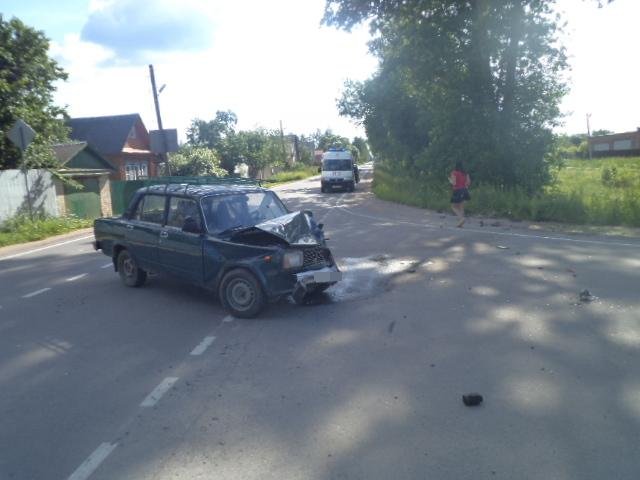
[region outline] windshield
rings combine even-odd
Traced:
[[[249,227],[284,215],[288,212],[278,197],[272,192],[255,192],[253,193],[222,195],[212,196],[203,198],[201,202],[208,232],[215,234],[240,227]]]
[[[325,171],[348,171],[352,169],[351,160],[345,159],[329,159],[323,161],[322,169]]]

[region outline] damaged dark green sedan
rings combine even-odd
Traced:
[[[144,283],[149,272],[165,273],[217,293],[223,305],[234,316],[248,318],[256,316],[269,302],[291,294],[298,303],[309,295],[326,289],[341,279],[341,274],[325,241],[322,225],[315,222],[311,212],[289,212],[275,193],[260,187],[245,185],[187,185],[170,184],[146,187],[137,191],[122,217],[97,219],[94,224],[95,248],[112,258],[114,266],[126,286],[139,287]]]

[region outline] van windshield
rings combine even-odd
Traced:
[[[322,167],[324,171],[349,171],[352,169],[352,165],[351,160],[345,159],[329,159],[323,161],[323,167]]]

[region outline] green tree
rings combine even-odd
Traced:
[[[216,152],[212,149],[206,147],[188,146],[183,146],[178,152],[169,154],[169,162],[172,174],[176,176],[215,176],[220,177],[225,176],[227,172],[221,167],[220,160]]]
[[[200,119],[193,119],[187,131],[187,143],[190,145],[204,147],[215,150],[219,155],[221,159],[221,165],[229,174],[233,174],[235,167],[239,160],[239,154],[237,139],[235,138],[235,127],[237,123],[237,115],[233,112],[229,110],[227,111],[217,111],[214,119],[208,121]]]
[[[365,162],[369,161],[371,156],[368,145],[366,140],[360,137],[355,137],[352,142],[352,146],[358,151],[358,157],[359,162]]]
[[[324,23],[347,29],[367,20],[375,36],[370,49],[380,60],[380,70],[370,79],[362,83],[347,82],[344,94],[338,105],[340,112],[363,122],[373,150],[382,157],[399,163],[426,177],[441,178],[456,160],[464,160],[478,180],[506,187],[520,184],[533,192],[549,180],[549,155],[554,146],[553,128],[560,121],[559,103],[566,90],[562,73],[567,66],[564,49],[557,44],[558,25],[552,11],[553,1],[533,0],[506,0],[499,2],[488,0],[419,0],[408,2],[401,0],[327,0]]]
[[[67,79],[67,74],[48,55],[49,42],[43,32],[35,30],[16,18],[6,21],[0,13],[0,169],[15,168],[21,164],[19,150],[7,139],[5,134],[18,118],[23,118],[36,132],[37,136],[25,156],[25,166],[31,168],[57,166],[52,152],[43,146],[67,139],[68,131],[64,124],[65,110],[52,104],[56,81]]]

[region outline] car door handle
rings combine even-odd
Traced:
[[[167,238],[168,236],[168,232],[166,231],[161,231],[160,233],[160,237],[163,238]]]

